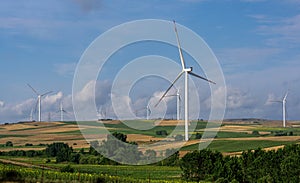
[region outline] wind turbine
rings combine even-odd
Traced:
[[[272,101],[270,102],[275,102],[282,103],[282,110],[283,116],[282,114],[283,120],[283,126],[285,129],[286,125],[286,99],[288,95],[288,91],[287,91],[283,98],[281,99],[283,100]]]
[[[179,93],[179,89],[178,89],[176,94],[171,95],[167,95],[164,97],[171,97],[176,96],[176,97],[177,101],[176,99],[177,111],[177,120],[180,120],[180,108],[181,98]]]
[[[149,104],[148,104],[146,108],[146,119],[149,120],[149,117],[151,113],[151,110]]]
[[[52,92],[52,91],[47,92],[43,94],[39,94],[30,84],[27,84],[37,96],[38,108],[38,121],[41,122],[41,101],[42,97]]]
[[[187,68],[185,64],[185,63],[181,47],[179,39],[175,21],[173,21],[174,23],[174,28],[175,30],[178,47],[180,59],[181,60],[182,70],[178,75],[176,78],[163,95],[155,106],[157,106],[166,95],[168,92],[173,86],[178,79],[184,74],[185,75],[184,94],[185,92],[184,107],[185,114],[184,112],[185,128],[185,141],[188,141],[188,123],[189,111],[188,106],[189,108],[188,97],[188,76],[191,75],[195,77],[199,78],[206,81],[210,83],[216,84],[216,83],[208,79],[196,74],[192,72],[192,67]]]
[[[68,112],[64,110],[63,106],[63,102],[61,99],[60,106],[60,110],[59,108],[60,116],[60,121],[64,121],[64,113],[68,113]]]
[[[30,117],[29,121],[32,122],[33,120],[33,111],[34,109],[32,107],[30,114],[29,119]]]

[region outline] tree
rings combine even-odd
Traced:
[[[59,142],[48,145],[48,146],[45,150],[46,155],[50,157],[56,157],[56,162],[58,162],[69,161],[71,157],[73,151],[72,147],[69,147],[68,144],[62,143],[63,142]]]
[[[184,138],[183,135],[181,135],[179,134],[175,136],[175,141],[183,141]]]
[[[133,164],[137,163],[140,159],[142,154],[138,149],[137,143],[133,142],[127,142],[127,136],[121,133],[116,132],[111,135],[107,135],[107,139],[106,141],[104,140],[97,150],[105,155],[105,157],[108,157],[118,162]]]
[[[12,141],[7,141],[5,145],[7,147],[13,147],[13,145]]]
[[[156,151],[149,149],[147,149],[144,154],[144,156],[146,160],[146,161],[150,162],[150,163],[155,161],[156,159],[156,154],[157,156]]]
[[[183,171],[182,176],[185,180],[190,180],[199,182],[201,180],[205,180],[207,177],[212,175],[214,171],[215,165],[217,162],[222,161],[222,154],[218,152],[211,152],[213,151],[206,149],[204,149],[200,151],[194,151],[190,153],[187,153],[181,160],[180,167],[182,171]]]

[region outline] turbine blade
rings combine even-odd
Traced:
[[[51,91],[47,92],[41,95],[41,97],[53,92],[54,91]]]
[[[175,32],[176,34],[177,43],[180,57],[182,68],[183,69],[185,69],[185,63],[184,58],[182,53],[181,44],[180,43],[178,34],[176,25],[175,20],[173,20]]]
[[[282,101],[278,101],[280,100],[276,101],[271,100],[270,102],[282,103]]]
[[[27,83],[28,87],[30,87],[35,94],[38,95],[40,94],[31,86],[31,85]]]
[[[37,113],[38,103],[38,99],[37,99],[35,104],[34,111],[35,115]]]
[[[194,76],[209,82],[215,84],[216,84],[216,83],[208,79],[196,74],[192,72],[187,72],[190,74]]]
[[[288,91],[287,91],[283,99],[283,101],[285,101],[287,97],[288,93]]]
[[[168,92],[173,86],[177,80],[181,77],[184,72],[185,71],[180,72],[179,74],[169,87],[162,96],[159,100],[155,106],[156,108],[158,105],[161,101],[166,95]]]

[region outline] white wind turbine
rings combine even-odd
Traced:
[[[146,119],[149,120],[149,117],[151,113],[151,110],[149,104],[148,104],[146,108]]]
[[[60,106],[60,110],[59,108],[60,116],[60,121],[64,121],[64,113],[68,113],[68,112],[64,110],[63,106],[63,102],[61,99]]]
[[[285,129],[286,125],[286,99],[288,95],[288,91],[287,91],[283,98],[281,99],[283,100],[271,101],[272,102],[277,102],[282,104],[282,111],[283,115],[282,113],[283,121],[283,126]]]
[[[177,111],[177,120],[180,120],[180,109],[181,99],[179,91],[179,89],[177,89],[177,93],[172,95],[167,95],[164,97],[174,97],[175,95],[176,99]]]
[[[52,92],[52,91],[47,92],[43,94],[39,94],[30,84],[27,84],[33,91],[37,96],[37,101],[38,99],[37,103],[38,101],[38,121],[41,122],[41,101],[42,97]]]
[[[168,92],[179,78],[184,74],[185,74],[185,78],[184,93],[185,91],[184,97],[185,95],[184,102],[184,108],[185,114],[184,112],[185,128],[185,141],[188,141],[188,123],[189,111],[188,106],[189,108],[188,97],[188,78],[189,74],[193,76],[201,79],[206,81],[210,83],[216,84],[216,83],[203,77],[196,74],[192,72],[192,67],[187,68],[185,64],[185,63],[181,47],[179,39],[175,21],[173,21],[174,23],[174,28],[175,30],[178,47],[180,59],[181,60],[182,70],[178,75],[176,78],[163,95],[155,106],[157,106],[166,95]]]

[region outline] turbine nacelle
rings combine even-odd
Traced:
[[[191,67],[189,68],[184,68],[183,71],[186,72],[192,72],[193,68]]]

